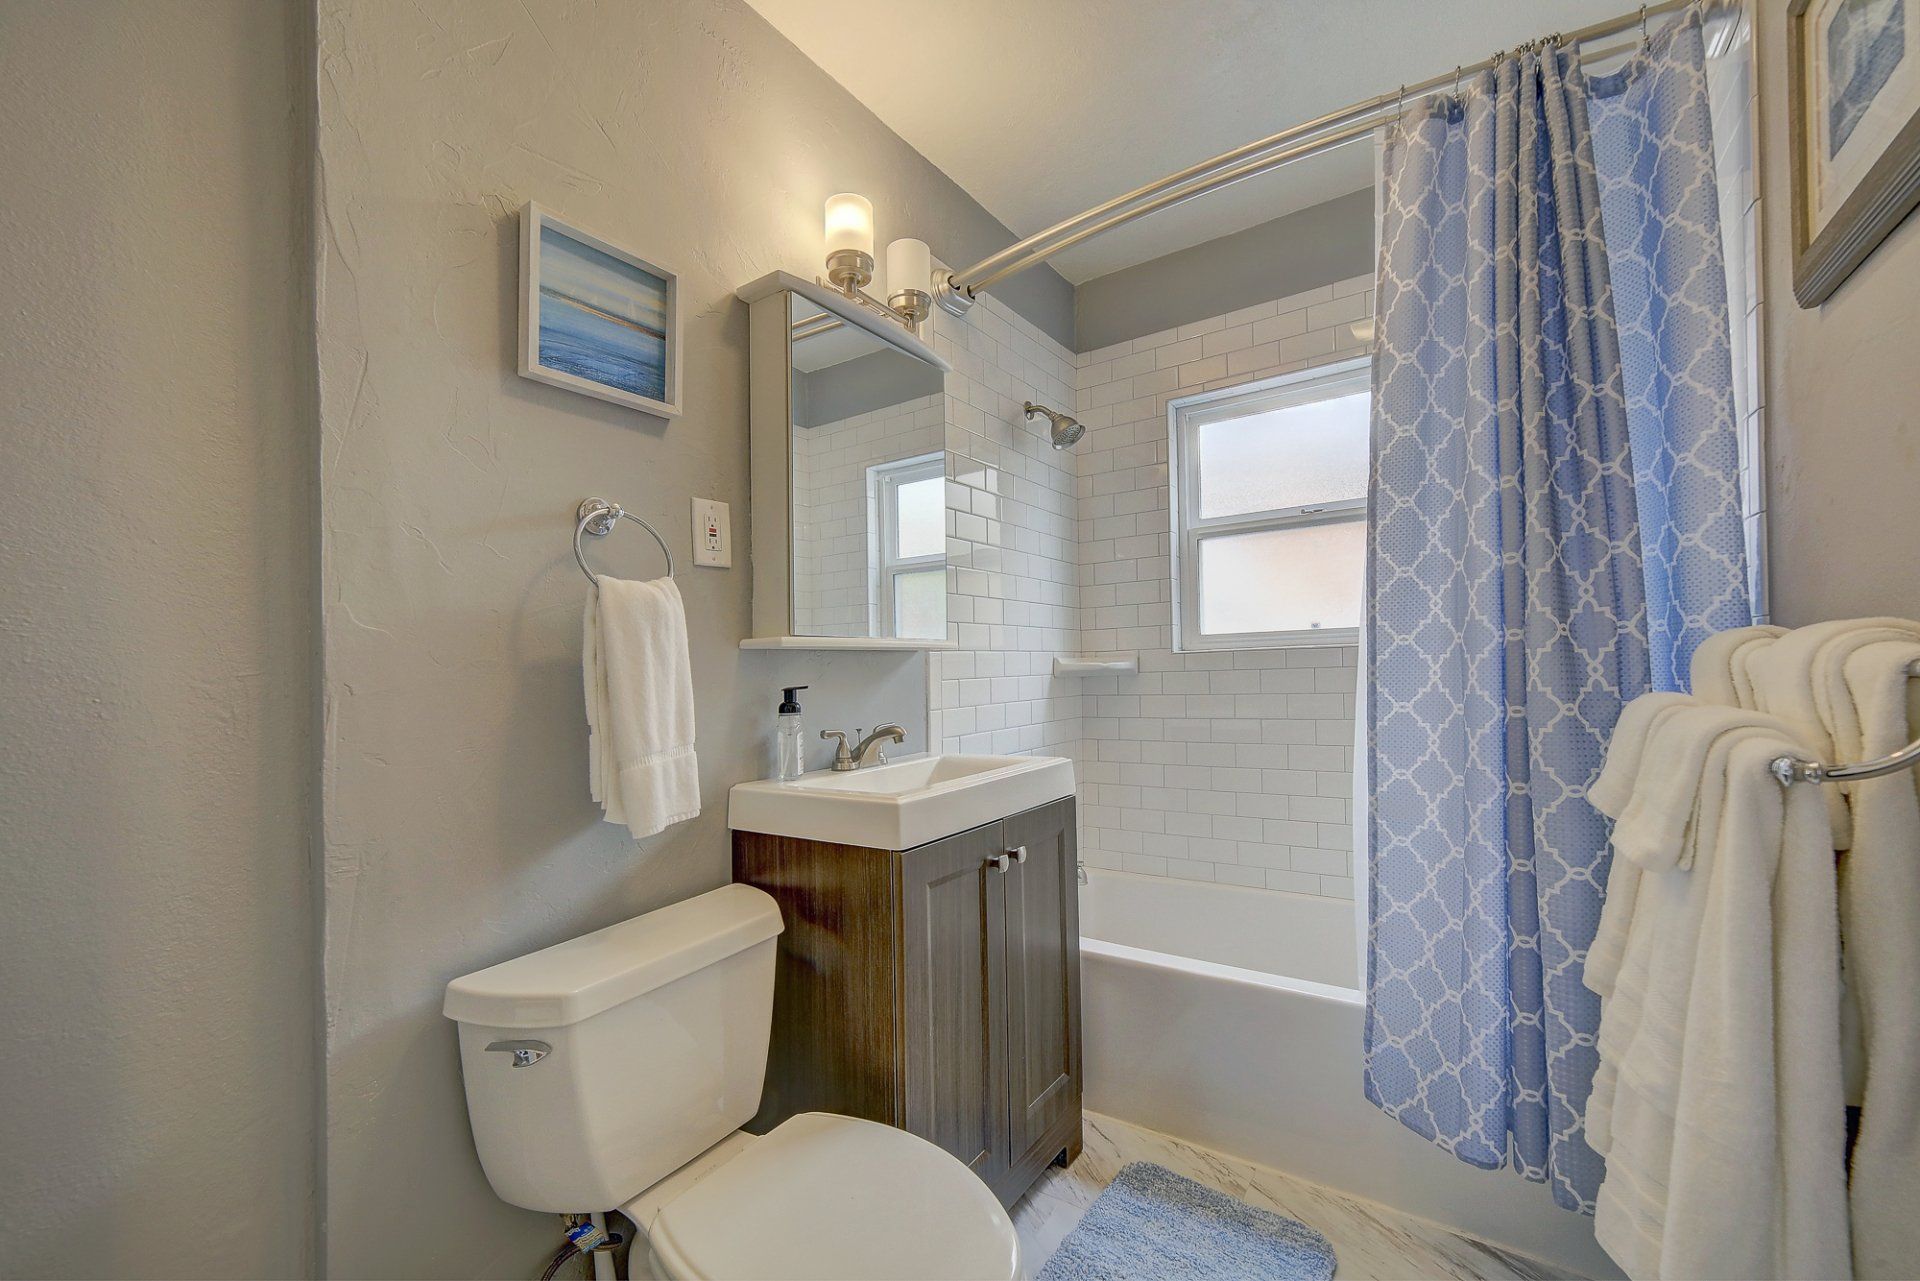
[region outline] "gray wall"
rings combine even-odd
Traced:
[[[316,997],[311,848],[314,445],[307,293],[311,32],[299,5],[236,0],[3,3],[0,11],[0,615],[0,1073],[0,1275],[291,1276],[310,1271],[314,1241]]]
[[[1791,626],[1831,618],[1888,614],[1920,618],[1920,540],[1910,519],[1920,501],[1920,259],[1920,215],[1911,215],[1821,308],[1802,311],[1791,296],[1790,160],[1786,102],[1786,0],[1762,0],[1757,38],[1761,80],[1766,312],[1769,547],[1774,620]]]
[[[325,664],[326,1269],[335,1276],[534,1275],[558,1238],[555,1218],[508,1209],[488,1189],[472,1150],[452,1028],[438,1012],[449,978],[718,885],[730,876],[725,789],[763,773],[777,690],[807,665],[737,650],[749,627],[746,310],[731,291],[777,267],[810,273],[819,261],[823,198],[849,188],[873,198],[881,240],[912,233],[949,261],[970,261],[1009,241],[1007,232],[738,0],[567,6],[511,0],[323,0],[319,7],[321,243],[319,249]],[[575,503],[597,492],[655,521],[688,561],[690,495],[730,502],[737,553],[733,570],[683,569],[699,709],[702,816],[637,845],[588,800],[579,668],[582,581],[568,547]],[[514,373],[518,209],[529,197],[679,270],[685,308],[685,416],[671,423],[522,379]],[[910,716],[924,705],[924,659],[838,660],[805,702],[814,728]],[[658,551],[626,532],[591,553],[614,573],[656,574]],[[1043,273],[1023,283],[1033,293],[1069,294]],[[1064,331],[1064,305],[1045,323]]]
[[[1309,207],[1260,225],[1085,282],[1075,292],[1076,350],[1087,352],[1374,271],[1374,195],[1370,187]]]
[[[944,388],[944,374],[936,367],[896,350],[884,349],[811,372],[794,372],[792,392],[796,426],[811,428],[940,393]]]

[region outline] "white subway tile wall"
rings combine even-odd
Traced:
[[[1090,655],[1139,653],[1139,675],[1083,678],[1079,760],[1082,858],[1090,865],[1134,872],[1352,898],[1353,750],[1358,651],[1348,647],[1173,653],[1167,403],[1172,399],[1366,354],[1351,326],[1372,316],[1372,277],[1363,276],[1084,354],[1075,373],[1077,412],[1089,431],[1074,454],[1077,482],[1078,648]]]
[[[929,655],[930,738],[946,751],[996,754],[1047,753],[1077,758],[1083,695],[1076,681],[1051,676],[1052,658],[1074,654],[1079,641],[1075,531],[1076,453],[1052,451],[1045,434],[1026,421],[1021,406],[1030,400],[1070,411],[1074,398],[1075,355],[988,295],[963,320],[941,315],[935,321],[935,348],[954,366],[946,381],[946,442],[948,453],[949,632],[958,649]]]
[[[875,580],[871,562],[868,469],[874,465],[937,452],[944,448],[945,409],[941,395],[932,395],[809,428],[796,428],[793,433],[794,627],[796,634],[814,636],[865,636],[870,634]]]

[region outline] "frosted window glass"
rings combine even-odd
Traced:
[[[1195,431],[1201,518],[1206,519],[1364,498],[1367,484],[1370,391],[1362,392],[1198,425]]]
[[[895,635],[904,638],[945,640],[947,634],[945,611],[945,569],[937,568],[900,573],[894,576],[894,607]]]
[[[895,493],[897,513],[897,558],[904,559],[945,554],[945,482],[943,474],[899,484]]]
[[[1201,632],[1208,634],[1309,630],[1319,628],[1351,628],[1359,626],[1364,569],[1365,521],[1354,520],[1202,538],[1199,544]]]

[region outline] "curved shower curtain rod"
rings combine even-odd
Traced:
[[[1021,240],[960,271],[946,273],[935,284],[936,303],[953,315],[964,315],[983,290],[1066,249],[1123,224],[1220,189],[1235,182],[1347,144],[1372,132],[1390,108],[1397,114],[1406,103],[1457,87],[1462,79],[1492,68],[1507,55],[1504,51],[1481,62],[1459,67],[1421,83],[1405,86],[1295,126],[1221,154],[1116,197]],[[1698,4],[1706,12],[1722,6],[1726,0],[1664,0],[1547,40],[1564,45],[1577,45],[1639,28],[1644,39],[1648,21]]]

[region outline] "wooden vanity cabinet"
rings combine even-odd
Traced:
[[[934,1142],[969,1165],[1010,1206],[1051,1162],[1080,1153],[1082,1091],[1075,808],[1068,798],[905,851],[885,851],[738,831],[733,834],[734,879],[764,889],[778,900],[786,925],[779,941],[772,1039],[762,1109],[747,1128],[759,1133],[802,1111],[836,1112],[897,1125]]]

